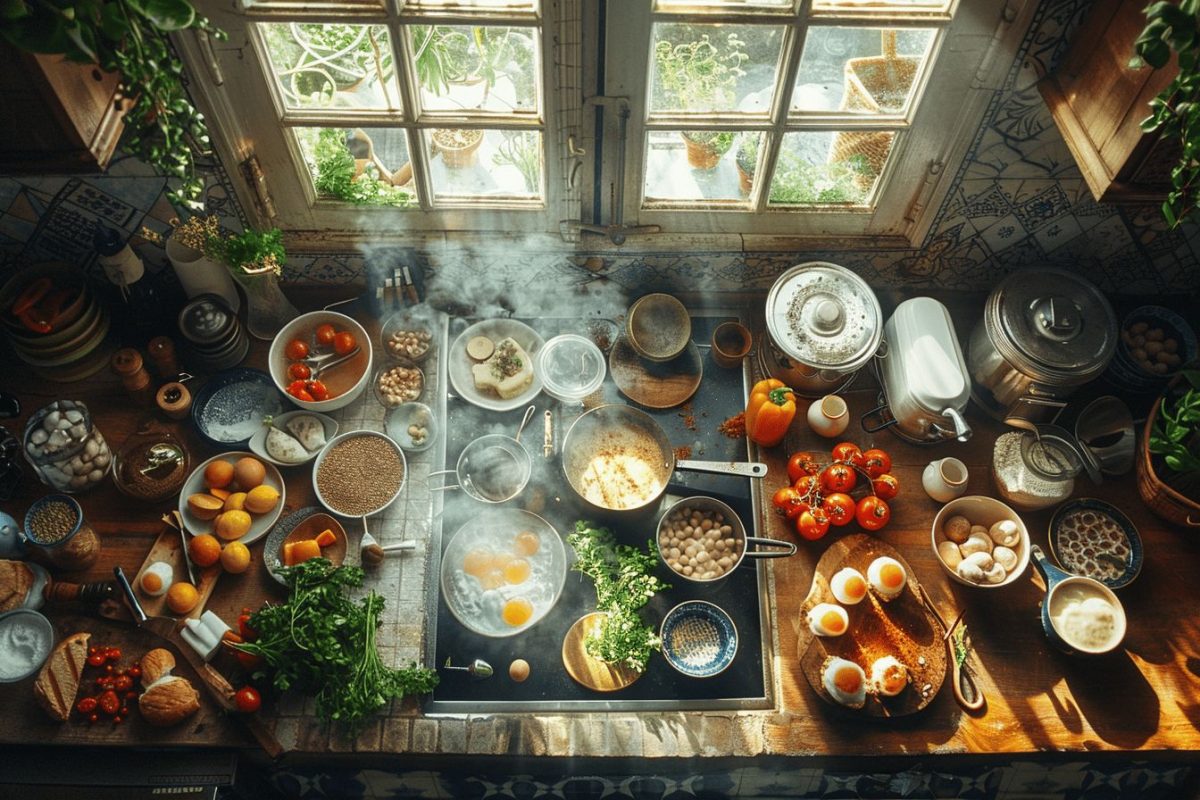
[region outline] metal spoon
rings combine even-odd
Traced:
[[[363,516],[364,531],[360,541],[360,558],[363,564],[376,565],[382,562],[388,553],[403,551],[412,551],[416,549],[416,540],[407,540],[387,545],[380,545],[377,541],[366,529],[366,517]]]
[[[448,657],[442,669],[444,669],[467,672],[474,680],[481,680],[492,677],[494,671],[491,665],[487,662],[478,658],[472,661],[470,665],[465,667],[453,666],[451,665],[452,658]]]
[[[344,363],[355,357],[362,349],[357,345],[354,349],[343,355],[339,356],[332,352],[306,358],[300,361],[310,367],[311,371],[310,380],[317,380],[320,374]]]

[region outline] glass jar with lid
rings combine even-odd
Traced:
[[[100,431],[95,427],[86,405],[79,401],[59,400],[51,403],[34,413],[27,422],[24,431],[24,446],[26,458],[35,469],[43,482],[59,491],[73,493],[87,490],[104,480],[111,466],[112,456],[108,445]]]
[[[993,452],[993,475],[998,491],[1006,502],[1020,510],[1031,511],[1056,505],[1070,497],[1074,490],[1076,477],[1084,467],[1075,444],[1066,436],[1043,430],[1052,426],[1040,426],[1039,431],[1015,431],[1003,434],[997,438]]]

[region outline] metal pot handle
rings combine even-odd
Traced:
[[[798,550],[797,544],[791,542],[761,537],[749,537],[745,539],[747,547],[742,558],[776,558],[793,556]],[[781,548],[778,550],[750,550],[752,544],[760,547]]]
[[[889,409],[889,405],[885,402],[875,408],[863,414],[860,419],[860,423],[864,431],[870,433],[875,433],[898,423],[895,417],[889,415],[885,419],[885,414]],[[877,417],[881,424],[872,426],[870,422],[873,417]]]
[[[760,462],[729,462],[686,460],[676,460],[675,465],[677,469],[720,474],[726,474],[758,478],[765,477],[768,471],[767,464]]]

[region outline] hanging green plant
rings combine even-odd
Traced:
[[[187,29],[199,29],[220,40],[226,35],[197,14],[189,0],[0,0],[0,36],[19,49],[40,54],[61,54],[73,62],[97,64],[103,70],[120,73],[120,94],[132,102],[125,115],[128,132],[125,147],[179,183],[168,190],[169,200],[195,210],[202,207],[203,177],[196,172],[195,155],[210,153],[210,141],[203,117],[191,102],[183,85],[183,65],[172,49],[167,34]]]

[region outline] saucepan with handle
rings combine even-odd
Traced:
[[[532,464],[529,452],[520,441],[521,434],[537,409],[531,404],[526,410],[515,437],[497,433],[480,436],[468,443],[458,458],[455,470],[436,470],[431,476],[455,473],[458,483],[440,487],[441,490],[459,488],[476,500],[490,504],[503,503],[516,497],[523,491],[531,476]]]

